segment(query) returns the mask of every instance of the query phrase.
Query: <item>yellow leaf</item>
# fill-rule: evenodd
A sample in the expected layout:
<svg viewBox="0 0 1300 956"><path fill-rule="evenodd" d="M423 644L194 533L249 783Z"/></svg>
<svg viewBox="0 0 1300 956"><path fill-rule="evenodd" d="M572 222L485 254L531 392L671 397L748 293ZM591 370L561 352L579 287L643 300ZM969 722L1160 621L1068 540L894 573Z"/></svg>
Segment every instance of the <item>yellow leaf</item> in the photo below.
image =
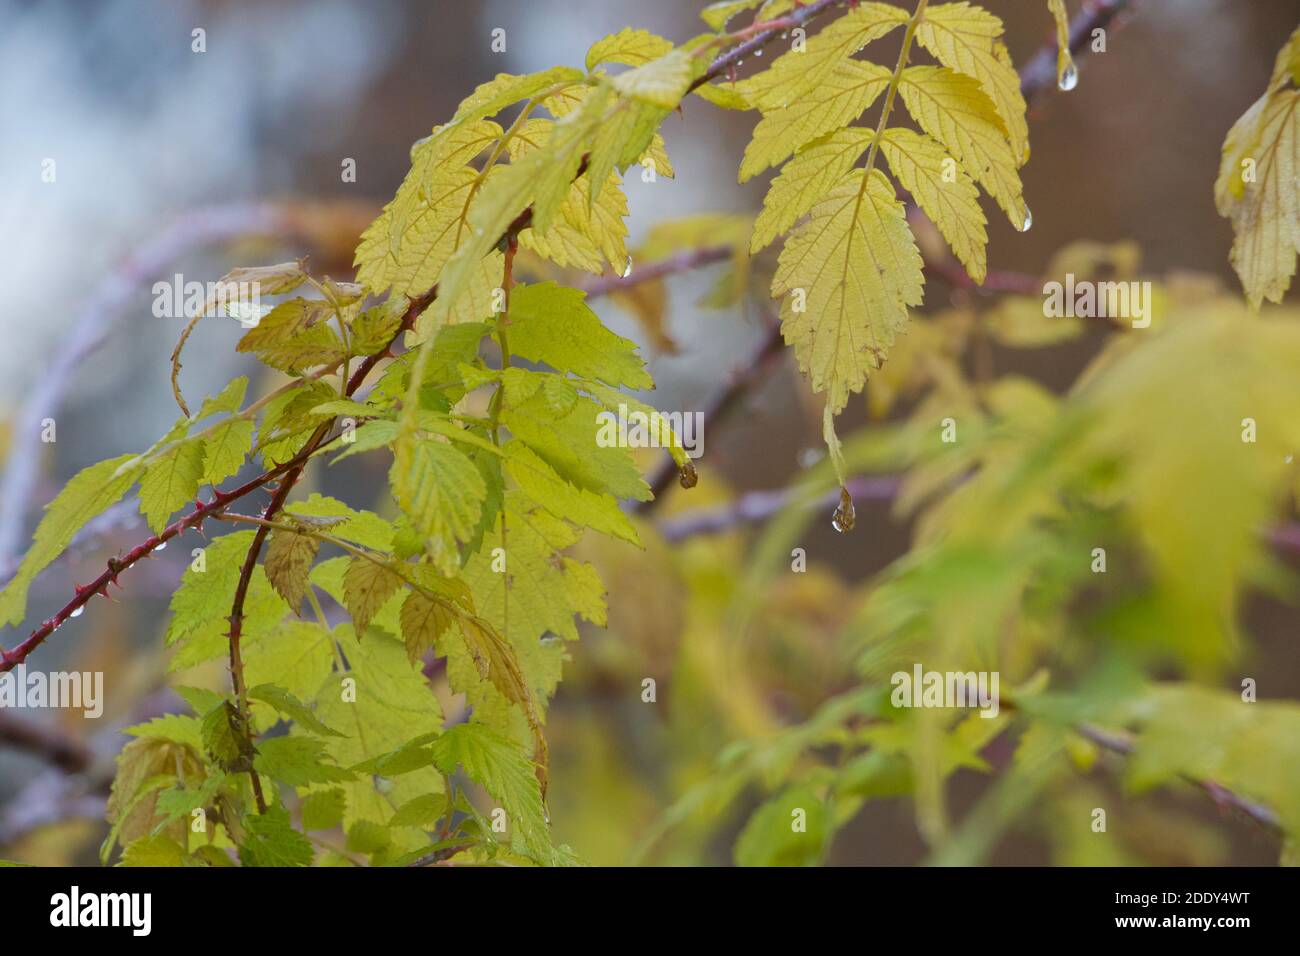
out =
<svg viewBox="0 0 1300 956"><path fill-rule="evenodd" d="M1018 168L1005 128L992 102L974 79L943 67L916 66L903 70L899 90L910 113L923 130L951 150L958 161L989 193L1003 209L1017 229L1028 229L1029 211L1023 200Z"/></svg>
<svg viewBox="0 0 1300 956"><path fill-rule="evenodd" d="M871 42L882 37L908 21L908 14L901 8L883 3L869 2L860 4L807 41L804 47L792 50L778 58L770 68L737 84L738 91L751 103L764 112L784 108L804 100L826 81L846 59Z"/></svg>
<svg viewBox="0 0 1300 956"><path fill-rule="evenodd" d="M941 145L929 137L908 129L887 129L881 140L880 149L901 184L936 225L976 283L982 283L986 275L986 220L978 202L978 190L970 178Z"/></svg>
<svg viewBox="0 0 1300 956"><path fill-rule="evenodd" d="M1017 166L1023 165L1029 155L1026 103L1020 91L1020 80L1002 41L1003 25L999 18L978 7L962 2L928 7L916 34L917 41L945 66L977 80L994 104L1008 135Z"/></svg>
<svg viewBox="0 0 1300 956"><path fill-rule="evenodd" d="M787 230L847 175L870 144L873 136L872 131L862 128L846 128L816 140L785 165L780 175L774 179L765 198L763 210L757 218L750 246L750 252L758 252Z"/></svg>
<svg viewBox="0 0 1300 956"><path fill-rule="evenodd" d="M586 59L586 67L589 71L601 63L616 63L637 66L663 56L673 49L672 42L643 29L635 29L628 27L614 34L609 35L596 42L589 50Z"/></svg>
<svg viewBox="0 0 1300 956"><path fill-rule="evenodd" d="M771 166L777 165L805 145L829 132L841 129L859 117L885 90L892 74L888 69L871 63L849 60L838 65L817 88L791 106L767 112L756 126L740 167L739 181L744 182Z"/></svg>
<svg viewBox="0 0 1300 956"><path fill-rule="evenodd" d="M1077 84L1078 73L1070 51L1070 27L1068 14L1063 0L1048 0L1049 9L1055 19L1058 49L1057 63L1058 67L1058 85L1061 90L1068 91L1073 89Z"/></svg>
<svg viewBox="0 0 1300 956"><path fill-rule="evenodd" d="M814 390L825 391L832 412L842 410L850 393L861 389L869 371L880 367L892 342L907 320L907 307L921 304L923 292L922 260L906 223L904 209L882 172L875 169L864 183L864 171L855 170L811 211L810 219L786 240L773 285L773 295L787 295L782 306L782 329L786 342L794 346L801 368L810 376Z"/></svg>

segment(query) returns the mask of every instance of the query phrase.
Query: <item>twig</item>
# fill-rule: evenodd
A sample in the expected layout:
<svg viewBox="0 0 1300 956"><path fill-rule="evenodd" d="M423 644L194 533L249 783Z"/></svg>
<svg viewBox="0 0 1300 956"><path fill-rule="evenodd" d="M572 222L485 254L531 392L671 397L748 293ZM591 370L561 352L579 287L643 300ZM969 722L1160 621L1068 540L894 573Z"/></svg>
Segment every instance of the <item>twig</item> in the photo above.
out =
<svg viewBox="0 0 1300 956"><path fill-rule="evenodd" d="M1217 804L1237 810L1267 829L1281 832L1281 823L1276 813L1270 808L1255 802L1213 781L1182 775L1184 779L1205 791ZM1130 738L1086 724L1080 724L1071 728L1078 734L1102 748L1127 756L1133 753L1135 746Z"/></svg>
<svg viewBox="0 0 1300 956"><path fill-rule="evenodd" d="M626 276L604 276L587 283L583 287L589 298L615 293L648 281L665 277L729 259L735 254L735 247L723 245L704 247L688 251L640 266L632 273Z"/></svg>
<svg viewBox="0 0 1300 956"><path fill-rule="evenodd" d="M791 506L799 495L798 489L779 489L744 494L731 503L712 508L695 510L659 522L656 529L666 541L675 542L702 535L720 534L748 524L761 523ZM891 500L896 496L902 480L896 476L878 476L850 479L846 485L855 500ZM833 507L841 500L838 487L831 491L816 495L803 503L809 508L824 509Z"/></svg>

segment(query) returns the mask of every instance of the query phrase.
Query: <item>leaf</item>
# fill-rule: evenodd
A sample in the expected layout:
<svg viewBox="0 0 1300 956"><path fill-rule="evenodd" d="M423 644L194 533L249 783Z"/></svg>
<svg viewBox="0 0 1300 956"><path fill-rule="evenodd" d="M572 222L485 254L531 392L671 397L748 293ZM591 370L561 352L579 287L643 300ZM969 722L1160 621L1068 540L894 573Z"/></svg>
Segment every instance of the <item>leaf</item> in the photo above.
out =
<svg viewBox="0 0 1300 956"><path fill-rule="evenodd" d="M402 635L411 661L418 661L440 639L456 620L456 615L442 602L437 601L413 589L403 601L400 616Z"/></svg>
<svg viewBox="0 0 1300 956"><path fill-rule="evenodd" d="M439 733L443 720L438 701L421 672L412 666L400 641L374 630L359 643L345 625L335 631L350 669L329 677L316 696L316 715L347 736L325 739L327 751L339 766L351 767L383 756L422 735ZM368 776L342 785L348 803L343 823L350 828L360 818L387 825L394 808L422 794L442 792L442 778L431 766L378 783ZM428 841L421 835L419 840L409 840L411 849ZM399 834L398 842L409 842Z"/></svg>
<svg viewBox="0 0 1300 956"><path fill-rule="evenodd" d="M424 794L409 801L398 808L389 822L389 826L427 827L437 821L447 810L447 800L444 794Z"/></svg>
<svg viewBox="0 0 1300 956"><path fill-rule="evenodd" d="M1020 89L1020 78L1002 41L1003 25L1000 19L982 8L965 2L928 6L916 33L916 40L944 66L975 79L992 101L1008 135L1012 153L1018 167L1029 158L1028 129L1026 119L1027 106Z"/></svg>
<svg viewBox="0 0 1300 956"><path fill-rule="evenodd" d="M311 865L314 855L314 850L309 840L293 828L287 811L282 807L272 807L262 814L252 813L244 817L245 838L239 847L240 860L245 866L260 867L290 867Z"/></svg>
<svg viewBox="0 0 1300 956"><path fill-rule="evenodd" d="M316 784L346 782L355 779L355 775L346 769L328 763L323 759L325 744L318 739L300 736L273 738L259 742L253 764L256 770L276 781L294 787L300 787Z"/></svg>
<svg viewBox="0 0 1300 956"><path fill-rule="evenodd" d="M291 373L297 373L319 365L333 366L342 361L348 354L340 335L329 321L335 312L327 301L296 298L280 303L245 334L236 347L237 352L252 352L266 365Z"/></svg>
<svg viewBox="0 0 1300 956"><path fill-rule="evenodd" d="M1300 172L1300 91L1294 61L1300 48L1300 29L1296 30L1278 57L1268 91L1234 124L1225 141L1220 171L1215 186L1216 204L1220 214L1232 220L1235 236L1230 258L1253 309L1258 309L1264 300L1280 303L1291 283L1300 249L1300 199L1294 184ZM1247 181L1247 173L1253 173L1253 181Z"/></svg>
<svg viewBox="0 0 1300 956"><path fill-rule="evenodd" d="M831 814L825 802L809 786L794 786L764 804L750 818L737 840L735 848L735 862L741 866L808 866L821 864L832 830ZM801 819L803 829L795 829Z"/></svg>
<svg viewBox="0 0 1300 956"><path fill-rule="evenodd" d="M301 807L301 819L304 830L329 830L338 827L342 822L346 807L346 796L340 788L311 792L303 800Z"/></svg>
<svg viewBox="0 0 1300 956"><path fill-rule="evenodd" d="M359 279L376 294L389 289L410 296L421 295L436 283L442 268L461 243L469 237L468 215L472 193L483 176L468 164L503 134L497 123L481 119L435 130L433 135L412 148L412 168L378 218L365 230L354 254ZM391 323L393 313L379 313L361 330L370 338L379 338L386 323Z"/></svg>
<svg viewBox="0 0 1300 956"><path fill-rule="evenodd" d="M738 179L743 183L769 167L777 165L809 143L833 131L841 130L865 112L887 88L893 73L889 69L869 62L846 60L837 65L818 86L789 106L765 111L746 147Z"/></svg>
<svg viewBox="0 0 1300 956"><path fill-rule="evenodd" d="M68 481L61 492L49 503L35 533L31 547L23 558L13 579L9 581L0 597L0 621L6 624L17 624L25 618L28 587L36 575L65 550L82 527L121 499L134 483L141 470L140 457L133 455L123 455L85 468Z"/></svg>
<svg viewBox="0 0 1300 956"><path fill-rule="evenodd" d="M654 383L636 352L636 344L609 331L585 302L585 293L579 290L559 286L552 281L515 288L511 296L509 318L509 340L512 353L530 361L543 362L558 370L600 380L610 385L638 389L650 388Z"/></svg>
<svg viewBox="0 0 1300 956"><path fill-rule="evenodd" d="M181 442L147 466L140 483L139 497L141 511L146 518L150 530L157 534L167 526L168 520L181 506L194 500L203 476L204 460L204 442L191 440Z"/></svg>
<svg viewBox="0 0 1300 956"><path fill-rule="evenodd" d="M487 490L483 478L471 459L457 447L444 440L416 437L408 432L400 435L394 448L394 461L389 474L393 495L419 535L429 542L430 553L444 565L452 560L455 542L468 540L475 532Z"/></svg>
<svg viewBox="0 0 1300 956"><path fill-rule="evenodd" d="M579 488L568 482L523 442L512 440L505 445L507 470L526 495L557 517L625 540L638 545L640 541L635 529L612 496Z"/></svg>
<svg viewBox="0 0 1300 956"><path fill-rule="evenodd" d="M667 54L674 46L671 42L648 31L626 27L618 32L607 36L593 44L586 57L586 67L589 72L601 63L616 63L637 66Z"/></svg>
<svg viewBox="0 0 1300 956"><path fill-rule="evenodd" d="M974 179L982 185L1004 210L1014 226L1023 231L1029 223L1028 207L1024 203L1016 159L1007 138L1006 130L991 101L974 79L943 67L914 66L903 70L899 91L910 113L924 131L948 148Z"/></svg>
<svg viewBox="0 0 1300 956"><path fill-rule="evenodd" d="M506 810L511 843L543 865L551 861L553 854L539 787L533 764L518 746L491 729L479 724L470 723L453 726L432 743L434 764L445 774L453 774L459 766L469 778L484 787Z"/></svg>
<svg viewBox="0 0 1300 956"><path fill-rule="evenodd" d="M355 557L349 564L343 580L344 603L353 619L357 635L362 637L375 614L402 585L402 579L392 571L373 561Z"/></svg>
<svg viewBox="0 0 1300 956"><path fill-rule="evenodd" d="M252 446L254 423L250 420L232 418L218 426L205 440L203 481L214 486L235 474L242 468Z"/></svg>
<svg viewBox="0 0 1300 956"><path fill-rule="evenodd" d="M808 145L784 166L780 175L773 180L764 202L764 207L755 223L749 251L758 252L788 230L849 173L871 143L874 134L869 130L849 127L827 135Z"/></svg>
<svg viewBox="0 0 1300 956"><path fill-rule="evenodd" d="M341 735L318 719L308 706L287 690L273 684L260 684L249 689L246 696L250 700L261 701L269 704L282 714L302 728L317 734L336 737Z"/></svg>
<svg viewBox="0 0 1300 956"><path fill-rule="evenodd" d="M739 13L756 7L764 0L718 0L706 6L701 12L700 16L710 28L719 32L725 28L729 20Z"/></svg>
<svg viewBox="0 0 1300 956"><path fill-rule="evenodd" d="M271 533L264 561L267 576L272 586L296 613L306 595L309 573L319 548L319 540L311 536L277 529Z"/></svg>
<svg viewBox="0 0 1300 956"><path fill-rule="evenodd" d="M143 837L132 842L124 848L121 865L127 867L176 867L184 865L186 853L183 847L172 838L162 835Z"/></svg>
<svg viewBox="0 0 1300 956"><path fill-rule="evenodd" d="M810 219L786 240L773 285L774 296L804 290L804 311L796 311L799 295L787 295L782 306L782 329L786 342L794 346L801 368L810 376L814 390L827 392L828 405L836 412L845 407L849 394L862 388L869 370L880 367L897 333L907 321L907 307L921 304L923 289L922 261L905 219L903 208L882 172L874 170L869 181L857 169L812 210Z"/></svg>
<svg viewBox="0 0 1300 956"><path fill-rule="evenodd" d="M632 98L664 111L675 109L686 94L692 82L705 71L705 61L691 50L683 48L673 50L617 76L612 81L612 86L624 96Z"/></svg>
<svg viewBox="0 0 1300 956"><path fill-rule="evenodd" d="M869 43L884 36L909 20L908 14L899 7L877 2L865 2L860 4L807 40L805 49L787 52L773 62L770 68L735 85L744 98L766 113L801 101L829 78L846 59Z"/></svg>
<svg viewBox="0 0 1300 956"><path fill-rule="evenodd" d="M499 74L492 80L480 85L461 104L452 120L456 124L464 124L496 114L506 107L521 100L532 97L556 85L580 83L585 79L582 72L570 67L557 67L527 75Z"/></svg>
<svg viewBox="0 0 1300 956"><path fill-rule="evenodd" d="M942 146L929 137L910 130L894 128L885 131L881 140L881 152L903 188L910 193L924 212L931 218L975 282L982 284L987 274L985 217L979 205L977 189L965 171L952 160ZM945 181L945 161L950 163L952 181Z"/></svg>
<svg viewBox="0 0 1300 956"><path fill-rule="evenodd" d="M240 410L245 395L249 379L245 376L238 376L230 381L221 391L218 395L205 399L198 413L193 417L192 421L199 421L211 415L223 413L232 414Z"/></svg>

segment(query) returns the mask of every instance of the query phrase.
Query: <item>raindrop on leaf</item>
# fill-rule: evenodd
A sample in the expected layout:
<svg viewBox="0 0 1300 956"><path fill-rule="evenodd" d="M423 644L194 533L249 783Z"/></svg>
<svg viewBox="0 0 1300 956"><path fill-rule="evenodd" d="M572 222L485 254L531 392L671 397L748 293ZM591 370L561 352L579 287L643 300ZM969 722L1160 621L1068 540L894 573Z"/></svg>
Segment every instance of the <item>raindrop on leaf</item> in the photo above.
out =
<svg viewBox="0 0 1300 956"><path fill-rule="evenodd" d="M693 488L698 482L698 474L692 461L687 457L679 470L679 482L682 488L687 489Z"/></svg>
<svg viewBox="0 0 1300 956"><path fill-rule="evenodd" d="M1072 61L1060 73L1058 79L1058 86L1061 91L1072 91L1078 86L1078 69Z"/></svg>
<svg viewBox="0 0 1300 956"><path fill-rule="evenodd" d="M840 503L833 515L832 524L834 530L840 533L847 533L854 528L856 518L853 500L847 488L841 486Z"/></svg>

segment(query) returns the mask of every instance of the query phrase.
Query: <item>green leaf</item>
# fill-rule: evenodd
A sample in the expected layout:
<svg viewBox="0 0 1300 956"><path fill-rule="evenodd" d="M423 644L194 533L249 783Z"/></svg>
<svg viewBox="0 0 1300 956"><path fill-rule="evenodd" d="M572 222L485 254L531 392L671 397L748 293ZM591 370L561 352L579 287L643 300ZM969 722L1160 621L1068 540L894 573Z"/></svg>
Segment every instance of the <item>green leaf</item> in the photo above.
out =
<svg viewBox="0 0 1300 956"><path fill-rule="evenodd" d="M287 690L273 684L260 684L249 689L246 696L249 700L266 702L301 728L320 735L338 737L340 733L323 723L308 706Z"/></svg>
<svg viewBox="0 0 1300 956"><path fill-rule="evenodd" d="M204 473L204 443L200 441L182 441L148 465L140 483L139 497L141 511L146 518L150 530L157 534L167 526L169 518L183 505L195 499Z"/></svg>
<svg viewBox="0 0 1300 956"><path fill-rule="evenodd" d="M267 867L310 866L314 856L312 845L308 839L293 828L287 811L282 807L273 807L261 814L250 814L244 817L245 838L239 847L239 857L244 866Z"/></svg>
<svg viewBox="0 0 1300 956"><path fill-rule="evenodd" d="M472 723L453 726L434 741L432 747L435 765L444 773L451 774L460 766L467 776L484 787L506 810L511 843L543 865L551 861L553 853L534 764L514 743L487 727Z"/></svg>
<svg viewBox="0 0 1300 956"><path fill-rule="evenodd" d="M832 826L829 809L810 787L796 786L787 790L758 809L749 820L735 844L735 861L740 866L810 866L822 863Z"/></svg>
<svg viewBox="0 0 1300 956"><path fill-rule="evenodd" d="M354 774L343 768L331 765L323 760L326 745L318 739L300 736L273 738L259 742L253 763L254 769L276 781L294 787L300 787L315 784L344 782L354 780Z"/></svg>
<svg viewBox="0 0 1300 956"><path fill-rule="evenodd" d="M254 424L251 420L231 419L217 427L205 440L204 449L205 455L203 481L214 486L238 472L243 465L252 447Z"/></svg>
<svg viewBox="0 0 1300 956"><path fill-rule="evenodd" d="M389 826L427 827L437 821L447 811L447 800L444 794L424 794L400 806L389 822Z"/></svg>
<svg viewBox="0 0 1300 956"><path fill-rule="evenodd" d="M609 331L586 303L585 292L546 282L519 287L512 292L509 316L509 340L512 353L533 362L543 362L560 371L570 372L615 386L644 389L653 387L653 382L636 350L636 344Z"/></svg>
<svg viewBox="0 0 1300 956"><path fill-rule="evenodd" d="M346 797L343 790L336 788L309 793L303 800L301 807L301 816L303 828L307 830L331 830L341 825L346 807Z"/></svg>
<svg viewBox="0 0 1300 956"><path fill-rule="evenodd" d="M472 460L456 446L444 440L420 438L407 432L398 437L390 477L394 497L418 533L430 542L431 554L444 565L452 561L455 542L468 540L476 528L486 491L483 479Z"/></svg>

